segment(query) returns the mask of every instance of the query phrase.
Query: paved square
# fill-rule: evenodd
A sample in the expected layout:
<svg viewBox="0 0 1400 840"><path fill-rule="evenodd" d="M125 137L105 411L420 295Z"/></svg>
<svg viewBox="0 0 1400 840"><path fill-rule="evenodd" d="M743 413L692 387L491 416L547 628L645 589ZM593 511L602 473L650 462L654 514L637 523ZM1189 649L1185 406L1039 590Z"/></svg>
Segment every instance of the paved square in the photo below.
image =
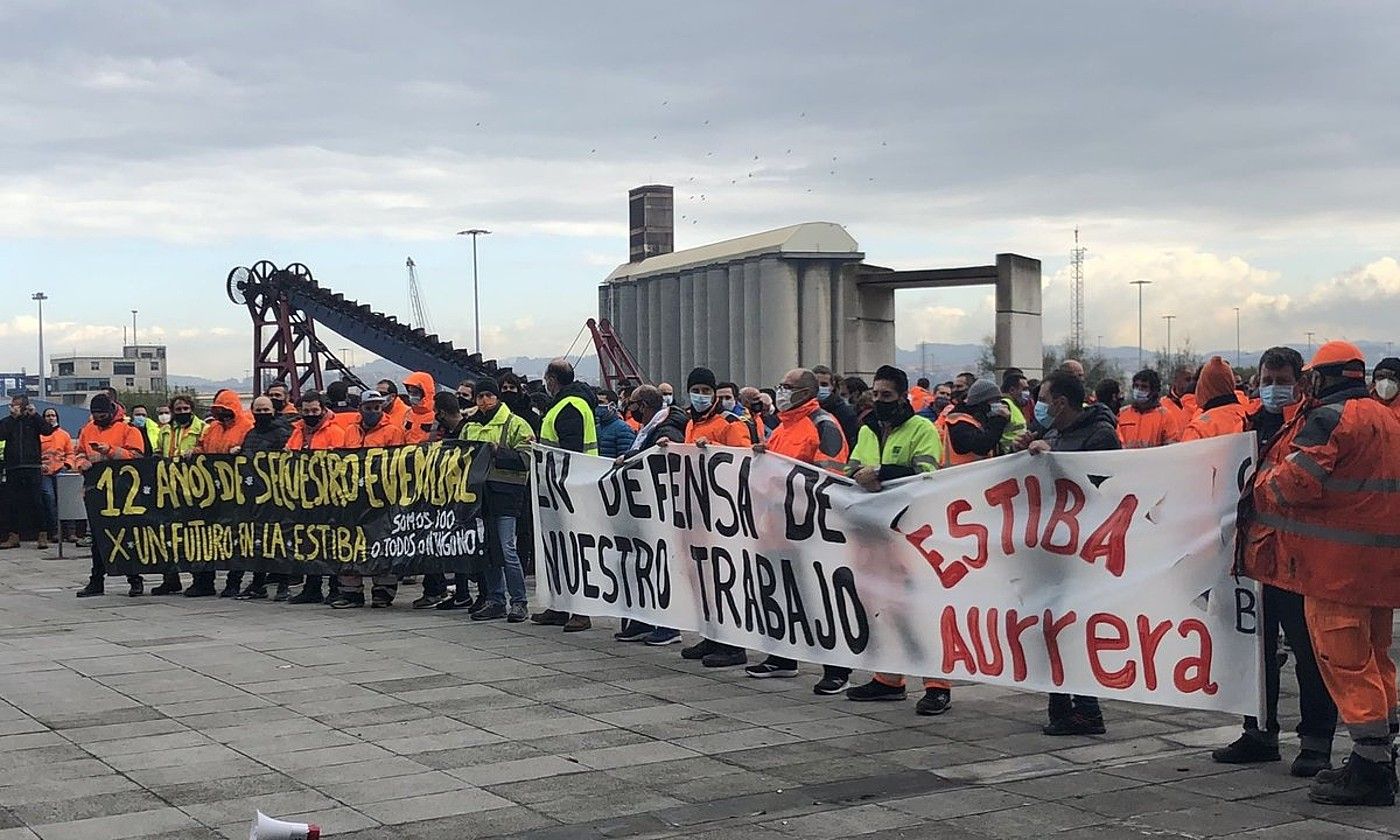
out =
<svg viewBox="0 0 1400 840"><path fill-rule="evenodd" d="M753 680L737 669L709 671L679 658L678 649L614 643L610 620L581 635L528 625L472 624L463 614L408 610L417 588L405 586L393 610L354 610L186 597L125 597L125 581L112 578L106 598L74 599L88 563L21 548L0 556L0 839L246 838L253 812L320 823L329 835L347 838L590 838L629 837L770 840L800 838L1250 838L1363 840L1400 836L1400 809L1335 809L1307 803L1304 782L1287 776L1287 762L1242 769L1211 764L1207 749L1235 738L1238 723L1229 716L1109 703L1106 737L1054 739L1040 735L1044 698L988 686L959 686L949 715L916 718L912 703L857 704L811 694L814 666L798 680ZM1285 700L1285 728L1297 719L1292 698ZM1338 760L1350 747L1342 736L1333 754Z"/></svg>

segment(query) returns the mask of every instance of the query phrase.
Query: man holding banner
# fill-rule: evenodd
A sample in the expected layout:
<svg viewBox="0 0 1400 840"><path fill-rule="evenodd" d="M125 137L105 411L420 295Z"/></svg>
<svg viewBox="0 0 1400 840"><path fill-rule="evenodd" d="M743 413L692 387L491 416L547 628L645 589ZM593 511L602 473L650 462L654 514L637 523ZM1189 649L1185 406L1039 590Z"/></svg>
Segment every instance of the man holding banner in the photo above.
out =
<svg viewBox="0 0 1400 840"><path fill-rule="evenodd" d="M90 405L91 420L81 430L75 459L78 470L84 472L101 462L129 460L139 457L145 449L140 430L128 424L116 421L116 403L103 392L92 397ZM102 557L94 548L90 579L87 585L76 594L80 599L104 594L106 568ZM127 578L129 586L129 596L135 597L142 594L144 587L141 575L129 574Z"/></svg>
<svg viewBox="0 0 1400 840"><path fill-rule="evenodd" d="M302 393L299 404L300 418L294 423L291 435L285 447L293 451L326 450L343 448L345 429L335 423L326 406L324 398L319 392L313 390ZM293 604L321 603L324 599L322 592L322 575L306 575L302 590L288 601ZM338 583L333 576L333 583L338 590Z"/></svg>
<svg viewBox="0 0 1400 840"><path fill-rule="evenodd" d="M401 425L396 425L384 411L386 398L376 390L365 390L361 395L358 421L346 426L344 447L348 449L361 449L380 448L403 445L405 441L405 431ZM339 578L339 596L329 604L334 609L364 607L363 576L358 574L341 574ZM390 606L397 592L398 580L394 574L374 575L371 607L386 608Z"/></svg>

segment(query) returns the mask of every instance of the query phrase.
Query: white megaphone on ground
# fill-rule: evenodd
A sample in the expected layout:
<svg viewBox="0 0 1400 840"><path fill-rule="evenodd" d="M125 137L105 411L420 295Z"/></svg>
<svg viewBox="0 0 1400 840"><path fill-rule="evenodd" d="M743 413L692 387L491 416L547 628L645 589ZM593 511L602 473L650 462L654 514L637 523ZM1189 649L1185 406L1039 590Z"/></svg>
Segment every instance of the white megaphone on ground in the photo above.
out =
<svg viewBox="0 0 1400 840"><path fill-rule="evenodd" d="M249 840L319 840L321 833L320 827L314 824L291 822L271 818L258 811L250 830Z"/></svg>

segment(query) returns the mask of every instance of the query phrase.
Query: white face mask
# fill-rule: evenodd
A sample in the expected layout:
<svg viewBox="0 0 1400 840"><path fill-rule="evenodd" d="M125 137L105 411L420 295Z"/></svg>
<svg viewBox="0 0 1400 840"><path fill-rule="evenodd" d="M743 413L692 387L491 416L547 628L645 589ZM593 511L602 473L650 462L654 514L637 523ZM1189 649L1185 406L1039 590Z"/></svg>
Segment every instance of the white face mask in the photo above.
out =
<svg viewBox="0 0 1400 840"><path fill-rule="evenodd" d="M736 403L735 399L729 397L725 397L720 400L721 408L725 411L732 411L735 407Z"/></svg>
<svg viewBox="0 0 1400 840"><path fill-rule="evenodd" d="M1400 392L1400 382L1390 379L1381 379L1374 382L1375 390L1378 397L1382 400L1389 401L1395 398Z"/></svg>
<svg viewBox="0 0 1400 840"><path fill-rule="evenodd" d="M792 406L793 389L786 386L779 386L775 391L776 395L774 400L774 404L778 411L781 412L789 410Z"/></svg>
<svg viewBox="0 0 1400 840"><path fill-rule="evenodd" d="M673 402L673 395L669 394L662 394L662 401L664 406L671 406Z"/></svg>
<svg viewBox="0 0 1400 840"><path fill-rule="evenodd" d="M157 414L159 425L167 425L170 423L171 417L170 413L166 412L161 412Z"/></svg>

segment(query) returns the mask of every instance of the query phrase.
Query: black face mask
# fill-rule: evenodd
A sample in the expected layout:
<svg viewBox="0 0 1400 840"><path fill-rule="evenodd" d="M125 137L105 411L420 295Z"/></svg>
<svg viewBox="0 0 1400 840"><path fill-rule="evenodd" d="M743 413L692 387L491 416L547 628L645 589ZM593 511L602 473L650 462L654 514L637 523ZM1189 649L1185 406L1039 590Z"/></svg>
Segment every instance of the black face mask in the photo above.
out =
<svg viewBox="0 0 1400 840"><path fill-rule="evenodd" d="M92 420L99 428L106 428L112 425L114 421L114 415L110 414L103 414L99 415L96 414L92 415Z"/></svg>
<svg viewBox="0 0 1400 840"><path fill-rule="evenodd" d="M274 412L276 413L280 413L286 408L286 399L270 398Z"/></svg>
<svg viewBox="0 0 1400 840"><path fill-rule="evenodd" d="M873 412L875 417L882 422L887 422L895 418L899 412L899 401L876 401L873 405Z"/></svg>
<svg viewBox="0 0 1400 840"><path fill-rule="evenodd" d="M261 431L265 431L273 425L276 416L272 414L266 414L254 413L254 427Z"/></svg>
<svg viewBox="0 0 1400 840"><path fill-rule="evenodd" d="M631 418L636 422L645 424L646 420L644 418L643 410L639 408L631 410L630 414Z"/></svg>
<svg viewBox="0 0 1400 840"><path fill-rule="evenodd" d="M172 414L172 424L178 426L188 426L192 424L193 420L193 413L186 413L182 414Z"/></svg>
<svg viewBox="0 0 1400 840"><path fill-rule="evenodd" d="M231 423L234 419L234 414L226 410L215 410L212 414L214 420L223 423Z"/></svg>
<svg viewBox="0 0 1400 840"><path fill-rule="evenodd" d="M302 419L306 427L309 428L314 429L320 425L324 416L323 414L318 414L316 415L304 415Z"/></svg>
<svg viewBox="0 0 1400 840"><path fill-rule="evenodd" d="M368 430L374 428L381 422L383 415L381 411L365 411L361 410L361 423L364 429Z"/></svg>

